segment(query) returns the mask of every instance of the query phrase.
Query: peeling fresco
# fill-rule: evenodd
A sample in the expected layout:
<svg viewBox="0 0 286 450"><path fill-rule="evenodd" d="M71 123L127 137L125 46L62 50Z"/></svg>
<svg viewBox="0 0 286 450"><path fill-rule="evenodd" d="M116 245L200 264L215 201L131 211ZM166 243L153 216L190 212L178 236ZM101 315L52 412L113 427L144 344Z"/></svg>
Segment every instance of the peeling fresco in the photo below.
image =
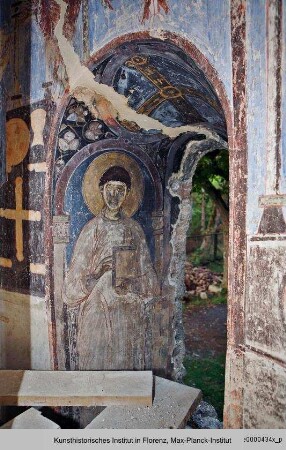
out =
<svg viewBox="0 0 286 450"><path fill-rule="evenodd" d="M152 368L158 371L166 370L178 378L182 376L181 368L183 349L178 337L173 337L172 304L169 300L168 265L169 241L171 237L170 218L163 208L163 197L168 179L165 169L173 164L167 160L173 141L161 132L174 136L185 130L205 141L205 151L226 147L226 126L222 108L212 87L193 61L178 53L174 46L156 41L145 41L118 47L109 53L88 72L81 69L82 75L72 80L73 84L85 82L85 88L79 87L72 92L74 96L67 105L59 129L53 172L54 206L54 263L62 261L54 270L54 306L56 314L55 326L57 335L54 346L59 368ZM99 162L102 158L110 164L123 160L121 167L127 168L129 159L136 166L128 173L134 173L137 163L139 172L136 176L137 196L141 197L140 206L134 210L134 230L141 230L141 241L145 244L140 252L138 239L127 231L133 244L129 244L130 250L134 247L134 263L129 265L141 273L142 284L128 293L131 297L120 296L112 283L107 291L99 278L94 287L96 295L86 286L84 292L71 301L66 293L76 273L81 274L77 261L95 260L99 257L85 256L88 250L81 243L87 239L86 230L90 228L96 233L99 223L100 205L104 206L102 194L97 194L96 182L92 181L88 192L86 179L91 167L100 167ZM99 291L103 293L106 323L97 315L99 332L89 338L83 331L94 315L92 305L97 305L97 311L101 310ZM78 286L85 286L87 278L95 276L100 267L106 267L106 277L116 272L114 260L85 271ZM123 221L119 228L118 241L123 248L124 228L132 229ZM116 227L110 225L114 238L110 240L109 256L115 252ZM130 320L126 322L121 318L117 323L115 317L123 317L123 309L128 317L139 317L138 326ZM125 109L116 107L120 117L112 111L115 106L116 90ZM118 351L115 344L104 347L104 342L114 342L113 335L121 335ZM89 357L89 348L93 349L96 341L99 350ZM144 266L148 273L148 289L142 271ZM179 302L173 311L179 322ZM166 203L172 205L173 201L166 190ZM62 51L65 45L72 52L66 41L62 41L60 45ZM108 94L111 102L103 101L103 94ZM148 130L149 123L161 128ZM66 310L65 321L61 320L62 310ZM94 181L98 176L100 169L94 170ZM152 308L158 311L155 317L152 312ZM138 340L134 333L134 328L138 331ZM183 262L183 258L176 253L177 257ZM177 356L173 361L170 353ZM142 177L142 186L138 189ZM126 279L133 279L131 274Z"/></svg>

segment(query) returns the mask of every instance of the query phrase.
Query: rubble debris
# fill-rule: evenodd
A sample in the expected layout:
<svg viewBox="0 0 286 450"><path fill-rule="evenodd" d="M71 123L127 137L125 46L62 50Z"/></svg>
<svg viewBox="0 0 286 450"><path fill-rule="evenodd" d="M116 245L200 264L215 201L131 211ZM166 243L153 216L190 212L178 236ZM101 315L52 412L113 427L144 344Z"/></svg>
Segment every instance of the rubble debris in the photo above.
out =
<svg viewBox="0 0 286 450"><path fill-rule="evenodd" d="M222 291L221 282L222 284L223 275L218 273L213 272L205 267L194 267L191 262L186 262L185 267L185 275L186 297L187 299L198 296L202 299L207 299L209 294L217 294Z"/></svg>

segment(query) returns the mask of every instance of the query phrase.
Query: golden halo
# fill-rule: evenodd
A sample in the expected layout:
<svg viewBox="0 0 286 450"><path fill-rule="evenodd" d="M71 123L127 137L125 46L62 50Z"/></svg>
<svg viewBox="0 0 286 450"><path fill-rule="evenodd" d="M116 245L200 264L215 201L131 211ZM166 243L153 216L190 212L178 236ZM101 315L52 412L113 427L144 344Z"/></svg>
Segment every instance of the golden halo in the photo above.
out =
<svg viewBox="0 0 286 450"><path fill-rule="evenodd" d="M86 171L83 179L82 188L83 196L86 204L91 212L96 215L103 209L104 204L99 185L100 180L102 176L110 167L119 166L125 169L129 173L131 180L131 188L122 206L122 210L126 217L130 217L134 215L138 209L142 201L144 185L142 175L139 167L135 160L123 153L115 151L109 151L95 158Z"/></svg>

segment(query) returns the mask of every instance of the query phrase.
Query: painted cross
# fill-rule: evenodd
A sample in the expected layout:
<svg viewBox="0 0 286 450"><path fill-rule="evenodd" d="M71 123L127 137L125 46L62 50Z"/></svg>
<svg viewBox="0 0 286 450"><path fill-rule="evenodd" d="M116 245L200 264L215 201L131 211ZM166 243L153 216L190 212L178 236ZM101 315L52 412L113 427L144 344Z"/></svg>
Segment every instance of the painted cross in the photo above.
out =
<svg viewBox="0 0 286 450"><path fill-rule="evenodd" d="M15 181L15 193L16 205L15 210L11 209L6 209L0 208L0 217L2 217L11 220L15 220L16 230L16 257L19 262L24 261L23 246L23 220L32 221L41 221L41 212L32 210L23 210L23 180L21 177L17 177Z"/></svg>

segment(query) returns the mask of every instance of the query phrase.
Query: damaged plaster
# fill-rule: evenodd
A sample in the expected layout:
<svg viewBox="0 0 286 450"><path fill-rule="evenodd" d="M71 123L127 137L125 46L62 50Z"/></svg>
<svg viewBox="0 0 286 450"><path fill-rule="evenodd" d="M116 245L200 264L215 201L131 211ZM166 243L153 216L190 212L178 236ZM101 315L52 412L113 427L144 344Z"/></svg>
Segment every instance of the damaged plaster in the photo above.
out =
<svg viewBox="0 0 286 450"><path fill-rule="evenodd" d="M174 138L186 132L204 133L208 139L214 139L224 145L224 141L215 133L202 125L192 126L170 127L164 126L161 122L143 114L139 114L128 106L128 99L122 95L118 94L112 87L96 82L93 74L87 67L82 65L79 57L74 50L72 45L66 38L63 33L64 19L66 13L67 5L63 0L56 0L61 8L60 19L55 28L55 35L58 41L59 48L68 74L70 90L78 101L84 101L92 113L98 118L99 114L103 121L109 118L131 121L136 123L141 128L148 130L156 130L161 132L170 138Z"/></svg>
<svg viewBox="0 0 286 450"><path fill-rule="evenodd" d="M227 149L226 145L220 146L216 140L206 139L202 141L191 141L187 144L179 170L170 177L168 185L168 190L172 197L176 197L180 198L178 219L173 226L170 244L172 248L171 257L168 273L168 277L169 285L172 286L174 294L174 332L174 347L172 359L174 367L174 375L176 379L181 379L184 374L183 361L185 353L184 346L184 334L182 320L182 299L185 294L185 286L184 281L186 253L186 238L191 218L192 208L190 197L190 193L192 188L192 179L199 161L203 156L212 151L219 149Z"/></svg>

